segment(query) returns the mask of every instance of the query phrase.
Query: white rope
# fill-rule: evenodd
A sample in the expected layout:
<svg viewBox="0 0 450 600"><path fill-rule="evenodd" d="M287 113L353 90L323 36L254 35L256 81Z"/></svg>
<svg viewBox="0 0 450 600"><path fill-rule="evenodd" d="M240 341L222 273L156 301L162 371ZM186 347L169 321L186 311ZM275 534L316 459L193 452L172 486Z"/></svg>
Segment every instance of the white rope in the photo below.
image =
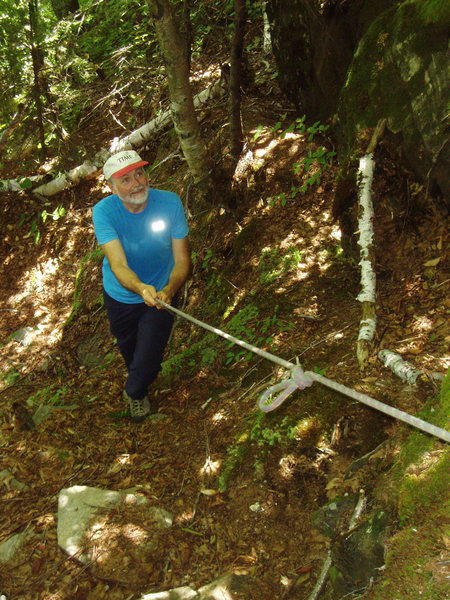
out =
<svg viewBox="0 0 450 600"><path fill-rule="evenodd" d="M203 328L262 357L290 370L293 375L283 387L291 386L292 380L298 383L290 392L298 388L307 387L309 380L317 381L323 385L352 398L377 410L417 428L446 442L450 442L450 431L434 425L407 413L376 400L366 395L316 373L309 371L303 372L301 367L274 355L253 345L239 339L215 327L209 325L158 299L160 304L169 310ZM280 405L276 400L270 404L264 406L264 402L260 402L259 407L267 412ZM287 393L282 401L288 397Z"/></svg>

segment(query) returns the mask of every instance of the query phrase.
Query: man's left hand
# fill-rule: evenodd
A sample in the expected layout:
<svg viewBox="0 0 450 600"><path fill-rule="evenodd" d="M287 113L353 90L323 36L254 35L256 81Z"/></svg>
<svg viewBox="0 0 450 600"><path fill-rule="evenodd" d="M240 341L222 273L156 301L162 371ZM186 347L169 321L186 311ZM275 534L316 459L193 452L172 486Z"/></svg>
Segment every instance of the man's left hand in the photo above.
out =
<svg viewBox="0 0 450 600"><path fill-rule="evenodd" d="M164 287L166 288L163 288L157 292L156 297L157 298L168 304L170 304L172 300L173 296L175 292L168 286ZM156 307L159 309L164 308L164 307L157 303Z"/></svg>

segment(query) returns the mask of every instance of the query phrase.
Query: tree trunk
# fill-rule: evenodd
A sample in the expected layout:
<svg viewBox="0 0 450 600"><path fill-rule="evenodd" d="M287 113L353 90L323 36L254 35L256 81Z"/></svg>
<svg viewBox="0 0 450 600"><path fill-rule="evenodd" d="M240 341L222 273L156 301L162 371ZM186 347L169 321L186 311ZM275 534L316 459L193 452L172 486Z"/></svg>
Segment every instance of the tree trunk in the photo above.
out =
<svg viewBox="0 0 450 600"><path fill-rule="evenodd" d="M176 24L169 0L147 0L154 23L166 68L171 104L171 111L175 129L178 135L183 153L194 181L197 185L201 184L201 192L206 195L212 187L212 166L209 162L205 145L201 137L200 128L195 112L192 94L189 82L189 70L186 58L185 47Z"/></svg>
<svg viewBox="0 0 450 600"><path fill-rule="evenodd" d="M378 354L379 359L386 367L390 368L393 373L409 384L415 384L419 378L424 374L421 371L417 369L404 360L400 354L383 348Z"/></svg>
<svg viewBox="0 0 450 600"><path fill-rule="evenodd" d="M359 178L359 215L358 219L359 225L359 236L361 277L361 291L357 297L362 305L362 316L357 345L357 358L362 371L365 367L372 348L376 329L375 291L376 287L376 278L374 266L373 233L373 205L371 195L371 190L374 166L373 156L371 152L361 158L358 174Z"/></svg>
<svg viewBox="0 0 450 600"><path fill-rule="evenodd" d="M161 113L149 122L145 124L129 134L113 142L110 149L112 153L131 148L140 148L150 139L168 127L172 122L171 110L168 110ZM198 107L212 99L222 97L225 93L229 83L227 72L224 72L219 80L215 81L212 85L198 94L193 98L194 108Z"/></svg>
<svg viewBox="0 0 450 600"><path fill-rule="evenodd" d="M63 19L72 13L76 12L80 10L79 0L51 0L51 4L53 11L58 18L59 19Z"/></svg>
<svg viewBox="0 0 450 600"><path fill-rule="evenodd" d="M267 13L267 0L263 0L263 5L264 3L263 10L263 52L267 55L272 53L272 44L271 35L270 22Z"/></svg>
<svg viewBox="0 0 450 600"><path fill-rule="evenodd" d="M234 24L234 29L231 52L230 89L229 103L230 121L230 150L235 165L238 161L244 145L241 114L241 91L242 69L242 62L244 43L246 16L246 7L245 0L234 0L234 9L235 13Z"/></svg>
<svg viewBox="0 0 450 600"><path fill-rule="evenodd" d="M183 0L183 32L185 40L185 48L187 64L190 70L191 62L192 42L193 34L192 25L190 17L191 0Z"/></svg>
<svg viewBox="0 0 450 600"><path fill-rule="evenodd" d="M39 137L41 148L40 152L41 160L44 160L46 152L45 135L43 116L43 106L42 99L41 78L40 76L43 65L42 51L40 47L38 39L37 26L38 13L37 12L37 0L31 0L28 2L29 22L30 28L29 37L32 62L34 79L33 86L33 96L36 108L36 113L38 125Z"/></svg>

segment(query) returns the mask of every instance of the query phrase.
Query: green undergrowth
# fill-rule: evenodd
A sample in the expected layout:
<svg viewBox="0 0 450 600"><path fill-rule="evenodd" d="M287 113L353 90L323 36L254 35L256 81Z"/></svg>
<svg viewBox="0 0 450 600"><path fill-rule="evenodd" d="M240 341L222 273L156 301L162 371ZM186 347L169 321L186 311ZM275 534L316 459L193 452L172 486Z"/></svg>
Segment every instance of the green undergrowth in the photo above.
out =
<svg viewBox="0 0 450 600"><path fill-rule="evenodd" d="M230 366L242 361L247 362L253 357L254 353L216 334L197 327L187 340L181 344L182 350L177 353L171 352L170 357L162 364L162 377L172 378L181 373L193 373L200 369L207 367L221 368ZM218 326L223 331L238 339L261 348L266 348L270 345L272 352L275 348L273 333L288 330L292 326L279 316L279 306L274 307L270 316L262 317L263 312L256 303L252 302L236 312L233 316L224 319Z"/></svg>
<svg viewBox="0 0 450 600"><path fill-rule="evenodd" d="M260 478L264 477L265 465L269 453L276 451L287 453L293 451L299 452L307 448L315 448L323 444L328 445L340 401L336 396L320 386L316 386L307 390L295 392L284 406L272 412L266 413L258 409L241 420L241 429L229 446L220 471L218 481L218 486L221 491L226 490L232 483L235 476L240 473L244 463L253 473L253 477Z"/></svg>
<svg viewBox="0 0 450 600"><path fill-rule="evenodd" d="M276 340L276 335L293 328L294 324L288 316L283 315L279 305L274 305L271 290L290 271L297 269L303 258L298 248L292 245L284 248L266 246L255 250L255 254L258 259L258 266L254 272L254 281L248 282L249 292L236 304L236 291L229 282L228 270L233 269L234 265L226 264L214 249L209 248L194 256L194 263L202 272L204 280L203 302L194 316L209 325L217 328L242 341L275 354L279 347ZM182 341L176 340L176 350L172 347L168 353L170 357L162 365L162 376L171 380L181 373L194 374L197 370L209 367L218 369L249 361L255 356L253 352L225 339L221 336L197 326L192 328L188 337ZM244 230L236 238L234 253L239 255L239 248L243 239ZM253 226L249 228L253 238Z"/></svg>
<svg viewBox="0 0 450 600"><path fill-rule="evenodd" d="M395 506L398 517L398 529L387 542L386 567L383 577L371 591L362 596L366 600L384 600L391 597L400 600L420 598L424 600L440 600L448 596L448 575L444 561L450 538L450 446L415 429L401 447L398 459L388 475L379 481L378 488L389 494L388 503ZM418 416L443 428L450 429L450 373L442 384L440 397L428 402Z"/></svg>
<svg viewBox="0 0 450 600"><path fill-rule="evenodd" d="M444 23L448 24L450 21L450 5L448 0L422 0L421 4L418 7L418 14L425 23Z"/></svg>
<svg viewBox="0 0 450 600"><path fill-rule="evenodd" d="M95 250L89 252L81 259L80 264L75 277L75 283L71 313L67 319L66 326L74 320L83 304L85 304L86 286L86 277L93 264L98 264L103 257L103 250L98 246ZM92 304L91 308L96 304L103 305L103 298L101 295L96 297Z"/></svg>

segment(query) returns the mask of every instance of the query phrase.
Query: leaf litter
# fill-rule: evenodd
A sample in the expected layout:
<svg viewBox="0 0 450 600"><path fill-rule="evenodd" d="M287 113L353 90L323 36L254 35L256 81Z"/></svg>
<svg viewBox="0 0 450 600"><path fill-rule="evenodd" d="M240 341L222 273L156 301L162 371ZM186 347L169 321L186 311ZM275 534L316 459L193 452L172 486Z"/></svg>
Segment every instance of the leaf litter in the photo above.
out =
<svg viewBox="0 0 450 600"><path fill-rule="evenodd" d="M46 222L41 243L6 243L1 250L6 269L1 292L4 311L0 325L4 351L0 360L3 381L0 431L2 466L9 473L0 483L2 490L1 540L23 531L31 533L19 553L0 569L3 594L27 600L138 599L142 593L186 585L197 588L229 571L252 574L257 582L255 599L269 600L300 589L305 596L313 587L327 551L328 540L311 525L311 512L335 496L369 485L384 467L376 459L351 479L343 477L350 462L375 448L400 425L319 387L298 394L258 428L254 392L278 372L259 359L242 359L224 367L218 358L196 370L175 373L157 389L158 415L138 427L129 421L120 399L125 369L110 339L105 313L95 304L101 289L99 263L93 264L84 283L84 304L70 322L76 273L81 258L94 249L90 223L90 206L105 193L96 183L83 183L76 198L68 192L61 195L66 207L64 245L57 223ZM352 261L336 259L336 225L331 216L335 168L331 166L322 177L319 197L312 190L284 204L264 203L260 198L274 196L292 176L286 157L293 141L284 139L282 152L275 151L264 181L253 183L236 215L219 217L206 238L193 234L195 251L201 253L205 244L216 256L212 270L195 268L185 309L202 318L202 299L207 298L210 273L224 272L246 303L254 303L253 289L261 289L259 263L263 249L293 244L303 253L299 264L267 284L267 292L260 294L270 316L277 304L293 327L276 332L276 350L289 360L296 356L309 368L326 369L327 376L398 407L414 413L430 392L421 388L409 390L374 359L364 375L358 373L354 347L360 308L355 300L360 274ZM380 344L411 356L426 372L444 372L448 339L448 262L442 251L448 241L442 217L425 197L422 220L412 228L400 217L394 220L390 207L380 200L376 217L380 331ZM142 507L129 507L99 515L95 531L85 542L93 563L84 566L66 556L57 546L56 529L57 500L60 489L75 484L123 490L133 487L153 503L174 513L173 527L155 534ZM38 409L31 399L43 389L52 412L32 430L24 430L14 417L14 402L29 410ZM25 237L27 226L10 223L9 208L29 210L28 199L5 194L2 225L8 239ZM103 358L97 366L80 365L78 346L94 332L100 342L96 349ZM257 234L230 256L221 254L225 243L236 244L236 221L241 229L254 226ZM169 352L204 334L179 321ZM226 487L220 490L219 477L230 458L230 448L243 449ZM20 345L11 333L40 324L44 326L29 346ZM269 435L286 418L298 433L277 443ZM392 179L381 176L375 184L377 198L387 198ZM58 269L41 282L46 263L56 248ZM261 114L252 106L247 118L258 123ZM40 276L23 291L24 281L32 282L36 265ZM21 490L12 487L12 477L25 485ZM221 316L207 311L204 320Z"/></svg>

